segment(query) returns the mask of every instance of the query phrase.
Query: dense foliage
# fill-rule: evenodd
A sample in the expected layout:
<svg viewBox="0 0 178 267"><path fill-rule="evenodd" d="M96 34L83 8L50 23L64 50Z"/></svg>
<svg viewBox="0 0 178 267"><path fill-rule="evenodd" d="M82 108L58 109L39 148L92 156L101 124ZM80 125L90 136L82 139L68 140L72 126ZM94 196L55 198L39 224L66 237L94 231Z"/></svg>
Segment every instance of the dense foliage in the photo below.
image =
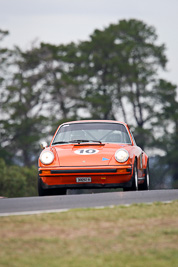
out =
<svg viewBox="0 0 178 267"><path fill-rule="evenodd" d="M154 170L152 179L157 182L155 187L161 184L163 188L169 179L174 187L178 180L177 160L178 156L178 115L177 86L159 76L160 70L165 70L167 62L164 44L158 44L158 39L155 28L141 21L132 19L130 20L121 20L116 24L112 24L102 30L95 30L88 40L83 42L57 45L42 43L36 46L32 46L30 50L22 51L18 46L11 50L3 47L3 38L8 38L8 32L0 29L0 156L8 165L17 165L6 169L6 173L13 184L18 183L19 188L27 187L26 172L22 169L36 164L39 153L39 141L44 138L49 139L59 124L64 121L80 119L114 119L127 122L133 130L138 145L150 151L160 151L152 164ZM3 172L0 172L0 183L5 180ZM16 195L23 195L20 190ZM6 191L1 189L1 194ZM8 196L14 195L7 193Z"/></svg>
<svg viewBox="0 0 178 267"><path fill-rule="evenodd" d="M0 196L11 197L20 197L37 196L37 170L36 166L31 166L30 168L26 167L22 167L15 165L8 166L4 161L3 159L0 159L0 167L1 171L0 182Z"/></svg>

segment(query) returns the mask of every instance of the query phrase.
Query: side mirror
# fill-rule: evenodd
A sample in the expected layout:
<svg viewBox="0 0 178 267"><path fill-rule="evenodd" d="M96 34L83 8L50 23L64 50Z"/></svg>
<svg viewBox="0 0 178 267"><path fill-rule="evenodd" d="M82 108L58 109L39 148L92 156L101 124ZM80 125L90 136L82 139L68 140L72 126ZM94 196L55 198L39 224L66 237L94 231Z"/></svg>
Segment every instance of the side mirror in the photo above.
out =
<svg viewBox="0 0 178 267"><path fill-rule="evenodd" d="M42 149L44 149L49 145L44 141L40 143L41 150Z"/></svg>

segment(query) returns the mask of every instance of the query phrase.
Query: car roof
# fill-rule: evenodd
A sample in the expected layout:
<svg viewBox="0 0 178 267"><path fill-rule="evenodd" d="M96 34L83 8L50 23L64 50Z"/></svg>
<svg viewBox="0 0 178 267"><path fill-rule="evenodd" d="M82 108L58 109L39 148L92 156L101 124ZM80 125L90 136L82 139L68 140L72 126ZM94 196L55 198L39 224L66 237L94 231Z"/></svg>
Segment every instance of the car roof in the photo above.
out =
<svg viewBox="0 0 178 267"><path fill-rule="evenodd" d="M63 125L67 124L80 123L93 123L91 122L98 123L117 123L122 124L126 126L129 126L124 122L113 120L81 120L79 121L71 121L60 124Z"/></svg>

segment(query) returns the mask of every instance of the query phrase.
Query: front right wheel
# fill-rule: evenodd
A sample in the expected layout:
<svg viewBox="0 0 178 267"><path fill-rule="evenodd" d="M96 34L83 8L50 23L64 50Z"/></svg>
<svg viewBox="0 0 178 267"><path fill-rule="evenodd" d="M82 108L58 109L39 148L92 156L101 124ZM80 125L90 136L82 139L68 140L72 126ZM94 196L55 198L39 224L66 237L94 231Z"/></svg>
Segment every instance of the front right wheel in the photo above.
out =
<svg viewBox="0 0 178 267"><path fill-rule="evenodd" d="M132 183L131 187L128 187L122 189L125 191L138 191L138 174L137 165L137 161L134 162L133 174L131 180L132 178Z"/></svg>

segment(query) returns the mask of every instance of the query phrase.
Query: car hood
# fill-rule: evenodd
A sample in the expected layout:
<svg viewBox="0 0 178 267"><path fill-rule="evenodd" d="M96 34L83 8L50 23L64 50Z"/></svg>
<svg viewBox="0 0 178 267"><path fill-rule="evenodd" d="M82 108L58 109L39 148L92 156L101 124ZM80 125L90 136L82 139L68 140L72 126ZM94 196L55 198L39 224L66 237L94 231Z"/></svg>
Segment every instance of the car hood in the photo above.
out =
<svg viewBox="0 0 178 267"><path fill-rule="evenodd" d="M64 167L81 166L104 166L109 165L114 156L116 151L121 148L126 148L131 145L117 144L95 144L91 143L93 144L81 144L73 145L75 144L62 145L58 145L53 147L53 149L55 149L58 159L59 163L59 166ZM115 163L117 163L116 160Z"/></svg>

